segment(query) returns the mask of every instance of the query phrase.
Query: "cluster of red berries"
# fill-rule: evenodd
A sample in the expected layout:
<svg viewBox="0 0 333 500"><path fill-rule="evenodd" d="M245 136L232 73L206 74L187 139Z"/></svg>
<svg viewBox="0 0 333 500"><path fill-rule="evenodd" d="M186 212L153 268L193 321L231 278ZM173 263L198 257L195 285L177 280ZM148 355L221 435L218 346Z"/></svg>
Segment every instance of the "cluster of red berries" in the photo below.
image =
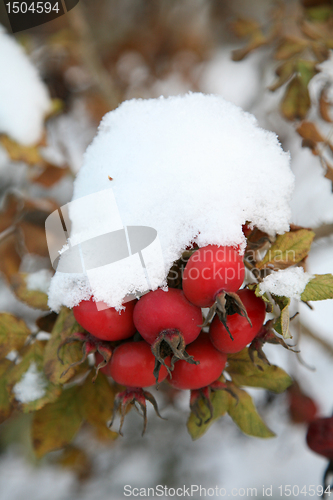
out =
<svg viewBox="0 0 333 500"><path fill-rule="evenodd" d="M138 300L126 303L126 308L119 313L113 308L98 310L93 299L83 301L73 309L76 320L90 335L86 342L88 349L86 353L97 350L96 361L102 371L117 383L126 387L125 391L117 395L115 406L124 417L128 404L137 403L146 415L145 400L150 400L157 411L155 400L144 388L160 383L166 378L175 389L203 391L209 386L222 389L227 387L218 381L227 363L227 354L239 352L255 338L264 323L265 315L265 302L247 288L241 289L245 274L243 259L233 247L209 245L193 252L187 263L182 276L182 289L175 288L159 289L149 292ZM202 315L202 308L210 308L204 321ZM108 345L112 352L107 357ZM202 328L210 326L208 332Z"/></svg>

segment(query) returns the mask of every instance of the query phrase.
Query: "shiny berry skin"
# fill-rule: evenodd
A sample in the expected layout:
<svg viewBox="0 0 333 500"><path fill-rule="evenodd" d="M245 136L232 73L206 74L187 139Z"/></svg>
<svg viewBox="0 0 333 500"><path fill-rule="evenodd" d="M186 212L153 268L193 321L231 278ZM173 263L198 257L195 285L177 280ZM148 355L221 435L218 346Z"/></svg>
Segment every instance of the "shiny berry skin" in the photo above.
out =
<svg viewBox="0 0 333 500"><path fill-rule="evenodd" d="M212 344L207 334L203 332L194 342L187 346L187 353L192 356L201 363L197 365L190 364L185 361L177 361L172 373L172 377L169 381L172 386L176 388L185 390L190 389L198 389L207 386L219 378L225 366L227 358L224 354L220 353Z"/></svg>
<svg viewBox="0 0 333 500"><path fill-rule="evenodd" d="M253 291L246 289L238 290L237 294L243 303L253 327L249 323L246 318L238 314L228 315L226 321L231 334L234 340L231 339L226 329L217 316L215 317L210 326L209 332L211 341L219 351L227 354L239 352L249 344L256 336L264 323L265 315L265 304L263 300L255 295Z"/></svg>
<svg viewBox="0 0 333 500"><path fill-rule="evenodd" d="M322 455L330 460L333 460L333 416L328 418L318 418L312 421L309 425L307 434L306 438L307 444L311 450L318 454Z"/></svg>
<svg viewBox="0 0 333 500"><path fill-rule="evenodd" d="M133 318L135 326L141 335L148 343L153 344L161 332L168 330L179 330L183 337L186 344L193 342L198 336L201 330L202 318L202 314L200 309L189 302L184 295L181 289L169 288L167 292L160 289L152 291L140 298L134 309Z"/></svg>
<svg viewBox="0 0 333 500"><path fill-rule="evenodd" d="M155 385L155 378L153 372L155 364L155 358L151 351L151 347L146 341L138 341L136 342L127 342L120 345L114 350L109 366L109 373L114 380L116 382L127 387L135 387L141 388ZM167 371L165 367L161 366L159 374L158 382L163 381L167 375Z"/></svg>
<svg viewBox="0 0 333 500"><path fill-rule="evenodd" d="M215 300L217 294L221 292L235 292L239 289L243 282L245 274L245 268L242 258L239 254L233 247L212 245L208 245L195 251L188 261L184 270L182 283L184 294L189 301L199 307L211 307Z"/></svg>
<svg viewBox="0 0 333 500"><path fill-rule="evenodd" d="M125 309L119 312L114 308L109 308L101 310L97 309L96 303L92 299L82 301L76 306L73 309L74 316L77 322L88 332L101 340L112 341L127 339L133 335L136 331L133 320L133 312L136 301L126 302Z"/></svg>

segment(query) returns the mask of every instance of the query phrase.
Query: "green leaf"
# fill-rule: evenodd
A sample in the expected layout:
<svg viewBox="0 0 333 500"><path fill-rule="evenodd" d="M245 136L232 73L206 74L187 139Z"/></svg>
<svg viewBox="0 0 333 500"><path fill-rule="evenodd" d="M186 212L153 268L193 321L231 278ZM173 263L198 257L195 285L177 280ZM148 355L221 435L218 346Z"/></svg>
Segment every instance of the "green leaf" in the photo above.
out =
<svg viewBox="0 0 333 500"><path fill-rule="evenodd" d="M255 407L251 397L247 392L235 386L232 387L233 392L237 395L238 401L229 395L229 406L228 413L233 420L244 433L255 437L266 438L274 437L275 435L266 425L258 413Z"/></svg>
<svg viewBox="0 0 333 500"><path fill-rule="evenodd" d="M2 359L0 362L0 424L6 420L11 415L12 407L10 399L10 395L8 389L8 385L6 377L6 372L11 364L11 362L7 359Z"/></svg>
<svg viewBox="0 0 333 500"><path fill-rule="evenodd" d="M297 64L296 68L300 76L301 81L304 86L307 87L310 82L310 80L319 72L316 68L316 63L317 62L308 60L302 59L297 60Z"/></svg>
<svg viewBox="0 0 333 500"><path fill-rule="evenodd" d="M284 96L281 102L280 107L281 112L285 119L290 121L301 120L305 119L309 110L311 106L311 101L308 89L300 75L296 75L292 79L287 86Z"/></svg>
<svg viewBox="0 0 333 500"><path fill-rule="evenodd" d="M322 5L315 7L307 8L306 11L307 16L310 20L315 21L324 22L328 20L332 15L332 7L328 5Z"/></svg>
<svg viewBox="0 0 333 500"><path fill-rule="evenodd" d="M294 75L295 71L295 61L291 60L292 61L287 61L279 66L278 67L275 72L278 78L277 79L268 89L271 91L275 91L283 85Z"/></svg>
<svg viewBox="0 0 333 500"><path fill-rule="evenodd" d="M257 268L260 269L266 268L277 269L284 269L300 262L307 256L310 250L315 234L314 232L306 229L300 229L300 230L289 232L282 235L278 235L275 242L267 252L263 260L257 263Z"/></svg>
<svg viewBox="0 0 333 500"><path fill-rule="evenodd" d="M92 380L95 374L93 370L86 379L80 391L81 405L81 409L84 419L95 428L96 431L99 438L108 439L114 439L118 437L118 433L110 430L107 425L107 422L111 419L113 412L114 397L117 390L115 386L111 386L104 374L100 372L93 384Z"/></svg>
<svg viewBox="0 0 333 500"><path fill-rule="evenodd" d="M44 361L44 369L46 377L55 385L66 383L76 372L76 368L70 368L66 374L62 377L62 373L73 363L80 360L82 357L82 344L79 342L68 344L61 348L59 354L64 364L62 364L57 355L59 345L74 332L84 331L76 321L72 311L64 307L61 311L53 328L52 335L45 348Z"/></svg>
<svg viewBox="0 0 333 500"><path fill-rule="evenodd" d="M80 428L83 419L80 407L81 400L79 396L80 387L75 386L64 391L55 402L46 405L34 414L32 425L32 436L33 446L36 456L40 458L49 452L62 448L71 442Z"/></svg>
<svg viewBox="0 0 333 500"><path fill-rule="evenodd" d="M312 280L308 282L301 296L302 301L313 301L320 300L333 299L333 274L326 274L324 275L316 275Z"/></svg>
<svg viewBox="0 0 333 500"><path fill-rule="evenodd" d="M276 332L283 336L284 339L292 338L289 327L290 323L289 308L290 302L290 298L273 295L272 296L274 300L280 308L280 316L276 321L273 326Z"/></svg>
<svg viewBox="0 0 333 500"><path fill-rule="evenodd" d="M31 332L30 331L23 320L18 318L11 314L7 313L0 313L0 358L4 358L10 351L14 350L20 350L24 345L27 339Z"/></svg>
<svg viewBox="0 0 333 500"><path fill-rule="evenodd" d="M48 298L47 294L37 290L29 290L27 287L26 278L28 275L24 273L20 273L13 276L11 280L11 286L13 291L19 300L25 303L29 306L34 308L43 310L48 311L49 309L47 302L48 302Z"/></svg>
<svg viewBox="0 0 333 500"><path fill-rule="evenodd" d="M276 393L280 393L284 391L291 385L293 381L285 371L277 366L273 365L269 365L260 360L256 352L254 353L255 361L255 365L251 360L248 351L248 347L241 352L228 356L228 365L226 369L232 379L233 383L239 386L260 387L272 391ZM257 367L260 366L261 370Z"/></svg>
<svg viewBox="0 0 333 500"><path fill-rule="evenodd" d="M229 405L229 395L226 391L222 390L218 390L211 393L211 400L213 408L213 417L209 422L205 423L205 421L209 419L210 415L209 410L203 400L199 401L199 405L202 416L202 423L200 426L197 417L193 412L191 412L187 422L187 429L193 440L199 439L207 431L214 421L221 417L227 412Z"/></svg>

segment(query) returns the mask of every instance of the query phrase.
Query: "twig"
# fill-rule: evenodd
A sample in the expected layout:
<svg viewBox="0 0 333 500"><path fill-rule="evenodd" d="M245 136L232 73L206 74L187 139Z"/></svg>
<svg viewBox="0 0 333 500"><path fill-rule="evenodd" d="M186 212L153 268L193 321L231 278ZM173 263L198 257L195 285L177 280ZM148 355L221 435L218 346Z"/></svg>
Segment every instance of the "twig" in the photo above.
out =
<svg viewBox="0 0 333 500"><path fill-rule="evenodd" d="M327 352L333 357L333 345L332 345L323 339L319 337L312 331L302 323L300 323L301 332L303 333L310 338L314 340Z"/></svg>
<svg viewBox="0 0 333 500"><path fill-rule="evenodd" d="M321 238L327 237L332 235L333 233L333 224L324 224L313 230L315 234L315 238L313 239L317 240Z"/></svg>

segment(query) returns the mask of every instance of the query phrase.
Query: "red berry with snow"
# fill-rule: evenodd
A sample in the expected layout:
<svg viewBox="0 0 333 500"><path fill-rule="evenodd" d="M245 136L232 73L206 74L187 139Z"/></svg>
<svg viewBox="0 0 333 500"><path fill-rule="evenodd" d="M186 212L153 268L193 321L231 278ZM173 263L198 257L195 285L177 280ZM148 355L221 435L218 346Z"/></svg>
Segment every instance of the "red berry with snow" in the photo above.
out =
<svg viewBox="0 0 333 500"><path fill-rule="evenodd" d="M243 282L245 274L245 268L242 258L239 254L233 247L212 245L208 245L195 251L190 258L185 268L183 276L183 290L186 297L190 302L200 307L210 307L213 305L217 295L222 292L235 292L239 289Z"/></svg>
<svg viewBox="0 0 333 500"><path fill-rule="evenodd" d="M89 300L83 300L76 306L73 309L74 316L77 322L86 330L91 334L100 339L108 341L113 341L126 339L132 336L136 331L133 320L133 312L136 301L127 302L124 310L118 312L115 308L110 308L99 310L97 308L96 303L92 298Z"/></svg>

